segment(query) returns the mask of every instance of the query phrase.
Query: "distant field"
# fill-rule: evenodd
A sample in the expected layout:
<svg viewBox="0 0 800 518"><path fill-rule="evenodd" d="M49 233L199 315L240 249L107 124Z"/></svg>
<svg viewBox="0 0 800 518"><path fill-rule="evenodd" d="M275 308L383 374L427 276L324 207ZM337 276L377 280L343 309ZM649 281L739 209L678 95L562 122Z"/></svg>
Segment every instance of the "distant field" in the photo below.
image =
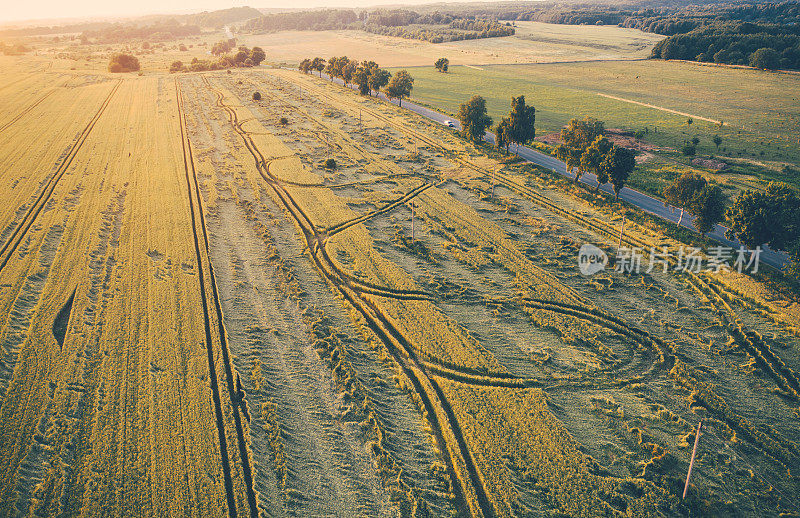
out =
<svg viewBox="0 0 800 518"><path fill-rule="evenodd" d="M415 79L413 99L456 113L459 104L474 94L485 96L490 114L497 120L508 111L511 95L525 95L528 102L537 107L537 135L558 131L572 117L593 116L606 122L606 127L648 131L645 140L659 147L673 149L659 155L686 162L674 150L680 148L684 140L699 136L698 154L717 154L734 157L743 164L733 170L733 174L756 174L795 182L794 178L781 172L785 164L800 165L800 104L798 98L800 75L767 73L760 71L701 66L687 63L652 61L617 62L572 63L483 67L479 69L455 66L448 74L437 73L432 67L415 68L411 72ZM718 152L711 139L716 133L724 139ZM687 125L687 115L693 116L693 124ZM723 127L702 118L723 122Z"/></svg>
<svg viewBox="0 0 800 518"><path fill-rule="evenodd" d="M510 37L494 38L437 44L415 40L376 35L359 31L289 31L260 35L240 35L239 39L247 46L257 45L264 48L270 61L281 61L295 63L311 55L344 55L357 59L372 59L384 66L411 66L430 65L436 59L445 55L452 64L473 64L532 63L600 59L633 59L646 57L651 47L664 37L633 29L599 26L572 26L518 21L517 35Z"/></svg>

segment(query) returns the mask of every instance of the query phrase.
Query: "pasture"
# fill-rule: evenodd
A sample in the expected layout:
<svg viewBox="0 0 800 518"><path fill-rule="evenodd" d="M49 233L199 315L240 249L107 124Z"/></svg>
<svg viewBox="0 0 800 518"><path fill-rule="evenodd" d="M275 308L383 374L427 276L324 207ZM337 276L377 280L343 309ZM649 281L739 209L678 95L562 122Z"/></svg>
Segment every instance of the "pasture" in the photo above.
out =
<svg viewBox="0 0 800 518"><path fill-rule="evenodd" d="M511 96L525 95L527 102L537 108L537 136L558 132L571 118L589 116L605 121L607 128L646 132L642 139L654 148L655 161L645 167L647 176L662 168L669 179L669 167L691 168L690 161L678 152L684 142L696 136L700 139L696 154L730 158L731 168L715 175L721 183L729 183L734 190L774 179L797 184L797 173L787 173L786 166L797 171L800 167L800 105L798 98L800 75L672 62L645 60L501 66L486 66L479 69L455 66L446 74L438 73L432 66L412 68L411 74L416 78L411 98L453 114L473 94L486 98L489 114L497 121L508 112ZM654 179L638 185L654 192L660 192L663 183ZM712 141L714 134L723 138L719 150Z"/></svg>

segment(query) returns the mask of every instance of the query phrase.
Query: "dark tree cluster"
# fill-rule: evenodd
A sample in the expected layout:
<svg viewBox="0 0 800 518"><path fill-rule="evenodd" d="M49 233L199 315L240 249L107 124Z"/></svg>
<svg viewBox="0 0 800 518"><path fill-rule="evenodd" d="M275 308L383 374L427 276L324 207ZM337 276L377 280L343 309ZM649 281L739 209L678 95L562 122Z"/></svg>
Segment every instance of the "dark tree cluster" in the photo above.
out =
<svg viewBox="0 0 800 518"><path fill-rule="evenodd" d="M495 131L495 142L498 148L505 148L507 154L511 144L524 145L535 138L535 107L526 105L524 96L520 96L511 98L511 109L507 118L506 116L499 122Z"/></svg>
<svg viewBox="0 0 800 518"><path fill-rule="evenodd" d="M338 30L343 29L362 30L372 33L409 39L416 39L436 43L513 35L515 30L510 23L502 24L492 19L466 19L456 13L443 13L438 11L422 14L414 10L402 9L380 9L358 12L348 9L326 9L322 10L271 14L250 20L243 25L243 29L252 32L274 32L284 30Z"/></svg>
<svg viewBox="0 0 800 518"><path fill-rule="evenodd" d="M262 13L255 8L244 6L246 7L236 7L208 12L203 12L195 14L189 16L188 23L199 25L203 27L208 27L218 29L231 24L255 18L261 17Z"/></svg>
<svg viewBox="0 0 800 518"><path fill-rule="evenodd" d="M759 25L748 22L741 23L717 23L707 26L703 26L685 34L674 35L658 43L652 51L652 57L664 59L680 59L750 66L766 69L786 68L791 69L800 69L800 26Z"/></svg>
<svg viewBox="0 0 800 518"><path fill-rule="evenodd" d="M197 35L201 33L200 27L193 25L185 25L173 20L149 25L123 24L115 24L102 29L84 32L81 37L82 40L105 44L122 43L139 40L160 41L169 41Z"/></svg>
<svg viewBox="0 0 800 518"><path fill-rule="evenodd" d="M270 14L247 21L243 26L243 30L262 33L274 32L286 30L336 30L348 28L352 24L358 21L358 17L355 11L347 9L323 9L325 10L305 11Z"/></svg>
<svg viewBox="0 0 800 518"><path fill-rule="evenodd" d="M250 49L244 46L235 47L235 40L226 40L213 45L211 53L219 57L215 60L202 60L196 57L187 66L181 61L176 61L171 64L170 68L170 72L184 72L188 71L195 72L213 70L220 70L241 67L247 67L258 66L267 56L261 47L254 47Z"/></svg>
<svg viewBox="0 0 800 518"><path fill-rule="evenodd" d="M140 63L136 57L128 54L119 53L111 57L108 68L109 72L116 73L123 73L136 71L140 71Z"/></svg>

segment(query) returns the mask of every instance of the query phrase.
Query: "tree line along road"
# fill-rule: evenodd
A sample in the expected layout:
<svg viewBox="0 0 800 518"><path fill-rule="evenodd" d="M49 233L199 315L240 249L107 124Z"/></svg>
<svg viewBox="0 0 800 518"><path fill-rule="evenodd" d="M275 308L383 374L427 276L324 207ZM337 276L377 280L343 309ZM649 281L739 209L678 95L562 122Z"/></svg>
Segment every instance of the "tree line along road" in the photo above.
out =
<svg viewBox="0 0 800 518"><path fill-rule="evenodd" d="M663 201L649 195L628 187L623 187L619 195L620 199L631 204L648 213L663 219L677 224L681 210L669 205L665 205ZM574 179L575 174L567 170L566 163L556 158L525 146L514 146L512 152L529 162L553 171L568 178ZM379 93L380 98L441 124L445 126L448 121L453 121L455 131L461 131L461 125L458 121L449 116L407 100L403 101L401 106L397 100L387 98L384 93ZM788 254L772 250L763 245L760 258L761 262L780 270L790 262ZM707 236L724 246L730 247L738 250L741 244L738 240L731 240L725 237L727 227L717 224L714 230L708 233ZM580 177L580 182L591 187L597 187L597 180L595 174L587 173ZM697 233L691 222L693 216L687 212L680 226ZM494 145L494 133L487 131L483 139ZM614 193L610 184L604 184L599 189L612 195ZM342 79L334 78L334 82L344 86ZM323 73L322 77L330 79L328 75Z"/></svg>

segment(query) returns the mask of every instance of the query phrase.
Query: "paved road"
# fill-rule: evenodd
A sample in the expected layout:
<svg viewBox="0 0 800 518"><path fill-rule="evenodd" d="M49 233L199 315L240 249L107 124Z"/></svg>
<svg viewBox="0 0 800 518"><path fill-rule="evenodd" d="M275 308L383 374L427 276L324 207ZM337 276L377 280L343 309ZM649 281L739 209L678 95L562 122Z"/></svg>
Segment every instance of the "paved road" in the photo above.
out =
<svg viewBox="0 0 800 518"><path fill-rule="evenodd" d="M628 187L624 187L619 194L621 199L649 213L674 223L678 222L680 215L680 210L670 206L665 206L662 201L649 195ZM526 160L537 165L556 172L573 180L575 176L572 172L567 171L566 164L554 157L525 146L512 146L511 151ZM458 131L462 128L458 121L444 114L406 100L401 102L402 107L444 125L449 121L453 122L454 130ZM764 263L776 268L782 268L790 262L787 253L774 251L765 246L759 259ZM706 235L724 246L739 249L741 245L737 240L730 240L725 237L726 227L718 224L714 230ZM580 177L580 182L592 187L598 186L595 174L588 173ZM692 231L697 232L691 223L693 218L691 214L685 213L680 225ZM614 194L610 184L604 184L599 188L604 192ZM494 143L494 134L487 131L484 138L487 142ZM394 104L400 104L395 100L387 99L385 95L381 93L379 97ZM343 84L342 80L336 79L336 83Z"/></svg>

